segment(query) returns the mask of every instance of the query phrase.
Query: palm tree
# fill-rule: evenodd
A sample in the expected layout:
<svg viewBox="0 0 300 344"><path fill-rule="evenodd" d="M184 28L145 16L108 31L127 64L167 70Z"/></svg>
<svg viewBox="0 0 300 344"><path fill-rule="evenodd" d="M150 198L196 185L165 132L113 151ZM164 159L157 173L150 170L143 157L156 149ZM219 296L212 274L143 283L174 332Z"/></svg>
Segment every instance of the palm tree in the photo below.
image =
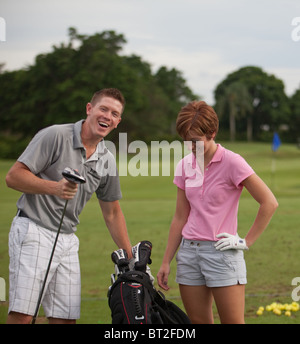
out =
<svg viewBox="0 0 300 344"><path fill-rule="evenodd" d="M251 116L253 109L252 99L248 91L246 85L239 81L237 81L230 84L225 90L224 94L218 99L217 106L218 111L221 116L227 111L229 112L229 120L230 138L231 142L235 140L236 132L236 120L239 116L241 118L247 116L247 137L248 141L252 141L252 118Z"/></svg>

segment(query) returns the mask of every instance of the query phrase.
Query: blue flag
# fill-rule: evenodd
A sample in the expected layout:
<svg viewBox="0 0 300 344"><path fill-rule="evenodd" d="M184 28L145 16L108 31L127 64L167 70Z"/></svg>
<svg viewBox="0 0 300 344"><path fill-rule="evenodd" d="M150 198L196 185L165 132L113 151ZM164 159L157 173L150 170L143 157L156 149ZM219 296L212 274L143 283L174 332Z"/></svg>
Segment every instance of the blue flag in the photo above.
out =
<svg viewBox="0 0 300 344"><path fill-rule="evenodd" d="M281 144L280 138L278 134L278 133L275 132L273 136L272 149L275 153L278 150Z"/></svg>

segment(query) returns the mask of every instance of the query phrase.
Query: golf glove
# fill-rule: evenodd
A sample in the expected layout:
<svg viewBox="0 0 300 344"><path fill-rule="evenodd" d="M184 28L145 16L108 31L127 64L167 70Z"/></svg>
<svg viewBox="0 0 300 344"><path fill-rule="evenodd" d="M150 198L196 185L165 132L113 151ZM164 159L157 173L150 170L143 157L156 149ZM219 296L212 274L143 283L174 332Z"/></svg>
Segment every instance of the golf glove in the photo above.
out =
<svg viewBox="0 0 300 344"><path fill-rule="evenodd" d="M233 235L226 233L222 233L215 236L218 238L223 238L216 242L215 247L216 249L221 251L233 249L240 250L248 250L248 248L246 244L246 240L239 237L238 234L234 235Z"/></svg>

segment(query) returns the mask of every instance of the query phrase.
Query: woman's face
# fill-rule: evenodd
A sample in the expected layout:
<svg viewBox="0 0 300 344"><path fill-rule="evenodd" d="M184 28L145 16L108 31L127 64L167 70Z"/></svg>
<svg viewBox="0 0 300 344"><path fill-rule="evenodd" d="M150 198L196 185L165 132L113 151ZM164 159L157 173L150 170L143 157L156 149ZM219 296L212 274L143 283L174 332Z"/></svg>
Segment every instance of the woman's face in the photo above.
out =
<svg viewBox="0 0 300 344"><path fill-rule="evenodd" d="M213 139L209 139L208 140L206 136L198 136L200 135L192 131L187 134L187 135L185 139L185 142L187 142L189 148L195 155L200 153L201 155L201 151L203 148L202 154L206 155L208 153L214 148L215 144L214 140Z"/></svg>

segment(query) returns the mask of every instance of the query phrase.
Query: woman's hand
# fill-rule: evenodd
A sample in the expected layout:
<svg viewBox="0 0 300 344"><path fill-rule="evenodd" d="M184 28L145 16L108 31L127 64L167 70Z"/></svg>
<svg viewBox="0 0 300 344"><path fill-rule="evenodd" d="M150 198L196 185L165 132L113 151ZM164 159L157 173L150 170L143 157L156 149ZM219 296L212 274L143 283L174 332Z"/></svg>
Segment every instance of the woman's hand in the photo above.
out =
<svg viewBox="0 0 300 344"><path fill-rule="evenodd" d="M167 291L168 289L169 291L168 281L168 277L170 273L170 264L162 264L159 271L158 270L157 279L158 285L163 289Z"/></svg>

